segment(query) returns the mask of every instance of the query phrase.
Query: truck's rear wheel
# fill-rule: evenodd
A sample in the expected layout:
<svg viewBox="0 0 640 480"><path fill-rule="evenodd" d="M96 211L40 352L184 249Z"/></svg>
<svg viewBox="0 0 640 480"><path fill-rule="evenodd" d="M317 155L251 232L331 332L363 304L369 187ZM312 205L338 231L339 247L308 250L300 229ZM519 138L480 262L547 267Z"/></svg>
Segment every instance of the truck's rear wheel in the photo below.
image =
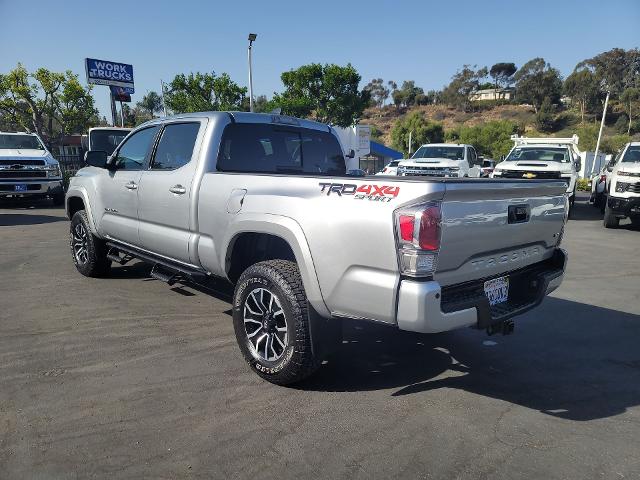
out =
<svg viewBox="0 0 640 480"><path fill-rule="evenodd" d="M86 212L84 210L80 210L73 215L70 227L70 245L72 257L77 270L83 275L90 277L97 277L106 275L110 268L111 262L107 257L106 247L103 241L92 234Z"/></svg>
<svg viewBox="0 0 640 480"><path fill-rule="evenodd" d="M605 208L604 215L604 219L603 223L606 228L615 228L619 226L619 223L620 219L614 215L608 205L606 205Z"/></svg>
<svg viewBox="0 0 640 480"><path fill-rule="evenodd" d="M314 355L311 343L308 303L298 268L294 262L282 260L269 260L252 265L242 274L235 288L233 303L233 320L236 337L243 356L250 366L258 375L272 383L283 385L295 383L311 375L318 367L320 362Z"/></svg>

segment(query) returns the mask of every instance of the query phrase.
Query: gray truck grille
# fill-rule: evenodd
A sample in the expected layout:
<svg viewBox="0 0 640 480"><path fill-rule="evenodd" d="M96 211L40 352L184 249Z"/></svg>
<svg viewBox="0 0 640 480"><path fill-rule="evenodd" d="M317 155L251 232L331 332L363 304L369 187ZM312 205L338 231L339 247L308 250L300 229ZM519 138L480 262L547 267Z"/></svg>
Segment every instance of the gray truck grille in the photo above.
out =
<svg viewBox="0 0 640 480"><path fill-rule="evenodd" d="M4 179L13 178L39 178L46 177L47 172L43 170L0 170L0 178Z"/></svg>
<svg viewBox="0 0 640 480"><path fill-rule="evenodd" d="M559 172L530 171L531 170L502 170L502 178L524 178L547 179L561 179L561 173Z"/></svg>
<svg viewBox="0 0 640 480"><path fill-rule="evenodd" d="M29 166L45 166L45 160L38 160L32 159L34 160L24 159L17 159L15 160L0 160L0 166L5 166L9 165L10 166L14 165Z"/></svg>

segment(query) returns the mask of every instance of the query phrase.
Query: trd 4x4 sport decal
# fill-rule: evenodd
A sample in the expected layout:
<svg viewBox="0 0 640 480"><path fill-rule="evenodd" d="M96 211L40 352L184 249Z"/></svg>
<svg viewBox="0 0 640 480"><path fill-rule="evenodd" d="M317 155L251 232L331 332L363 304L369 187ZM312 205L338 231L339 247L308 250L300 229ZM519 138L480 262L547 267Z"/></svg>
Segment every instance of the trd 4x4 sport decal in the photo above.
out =
<svg viewBox="0 0 640 480"><path fill-rule="evenodd" d="M330 183L318 183L321 188L321 193L326 193L326 195L336 194L339 196L348 195L352 196L357 200L366 200L384 202L389 202L399 194L400 187L395 186L371 184L358 185L354 184Z"/></svg>

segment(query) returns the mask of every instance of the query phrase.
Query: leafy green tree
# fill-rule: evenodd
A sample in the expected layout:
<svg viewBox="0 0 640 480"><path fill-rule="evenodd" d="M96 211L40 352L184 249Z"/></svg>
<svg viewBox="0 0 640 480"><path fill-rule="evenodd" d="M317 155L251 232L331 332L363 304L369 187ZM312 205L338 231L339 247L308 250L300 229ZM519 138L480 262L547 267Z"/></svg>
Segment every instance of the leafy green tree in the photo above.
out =
<svg viewBox="0 0 640 480"><path fill-rule="evenodd" d="M600 151L607 154L614 154L623 148L625 144L631 141L631 137L628 135L621 134L623 135L615 135L602 138L600 146Z"/></svg>
<svg viewBox="0 0 640 480"><path fill-rule="evenodd" d="M509 63L501 62L502 63L497 63L492 66L489 71L489 75L494 79L494 88L498 89L499 86L505 87L509 87L512 81L513 76L517 70L517 66L513 63Z"/></svg>
<svg viewBox="0 0 640 480"><path fill-rule="evenodd" d="M206 111L217 111L240 110L243 104L247 91L246 87L241 87L232 80L226 72L218 76L214 72L210 74L197 72L187 75L179 74L171 81L165 94L165 100L167 107L175 113L180 113Z"/></svg>
<svg viewBox="0 0 640 480"><path fill-rule="evenodd" d="M584 122L585 113L593 110L598 107L600 91L598 80L595 74L588 69L576 70L565 79L564 86L564 92L579 106L581 114L581 122Z"/></svg>
<svg viewBox="0 0 640 480"><path fill-rule="evenodd" d="M511 135L518 133L518 127L515 123L504 120L496 120L472 126L463 126L458 129L451 131L447 130L447 141L457 141L461 143L474 145L481 154L497 159L507 154L513 145Z"/></svg>
<svg viewBox="0 0 640 480"><path fill-rule="evenodd" d="M516 82L516 100L522 103L528 103L533 105L536 113L541 106L544 100L548 97L553 105L559 102L562 90L562 82L560 74L558 70L552 67L542 58L534 58L523 65L515 74L513 78Z"/></svg>
<svg viewBox="0 0 640 480"><path fill-rule="evenodd" d="M258 95L254 101L254 112L259 113L268 113L272 111L276 108L272 101L268 100L266 95Z"/></svg>
<svg viewBox="0 0 640 480"><path fill-rule="evenodd" d="M585 151L594 151L595 149L598 134L599 130L599 125L592 123L587 123L582 125L576 129L576 133L579 138L579 146L580 150Z"/></svg>
<svg viewBox="0 0 640 480"><path fill-rule="evenodd" d="M163 110L162 99L161 95L154 91L150 91L135 105L143 110L148 114L149 118L153 118L155 114L160 112Z"/></svg>
<svg viewBox="0 0 640 480"><path fill-rule="evenodd" d="M54 143L64 135L83 132L95 123L98 114L91 92L91 87L82 87L76 75L69 71L58 73L42 68L30 74L22 64L18 66L7 74L0 75L0 109L6 122L25 130L35 132L48 144Z"/></svg>
<svg viewBox="0 0 640 480"><path fill-rule="evenodd" d="M601 53L591 58L579 63L577 67L589 68L603 85L605 90L609 90L614 98L618 98L626 88L633 87L640 87L640 53L637 48L627 51L620 48L614 48L614 49Z"/></svg>
<svg viewBox="0 0 640 480"><path fill-rule="evenodd" d="M549 97L546 96L536 114L536 125L539 130L543 132L552 132L555 126L554 115L554 107Z"/></svg>
<svg viewBox="0 0 640 480"><path fill-rule="evenodd" d="M358 87L361 77L351 64L344 67L333 64L308 64L280 75L286 89L280 94L275 94L273 100L274 104L282 108L283 113L294 116L310 118L317 121L344 127L355 124L370 101L370 93L366 90L359 91Z"/></svg>
<svg viewBox="0 0 640 480"><path fill-rule="evenodd" d="M414 151L418 146L428 143L435 143L442 142L444 138L444 132L443 125L437 122L433 122L425 118L423 112L414 111L396 122L391 133L392 144L394 148L408 154ZM409 135L411 131L412 143L411 152L409 150Z"/></svg>
<svg viewBox="0 0 640 480"><path fill-rule="evenodd" d="M624 108L627 115L628 119L627 135L630 135L631 131L632 122L634 112L637 116L637 113L640 109L640 88L631 87L624 90L620 96L620 100Z"/></svg>
<svg viewBox="0 0 640 480"><path fill-rule="evenodd" d="M471 93L477 90L480 83L487 75L487 67L477 69L477 66L464 65L463 68L454 75L451 82L443 91L443 99L445 103L462 109L466 111L470 109L471 104L470 97Z"/></svg>

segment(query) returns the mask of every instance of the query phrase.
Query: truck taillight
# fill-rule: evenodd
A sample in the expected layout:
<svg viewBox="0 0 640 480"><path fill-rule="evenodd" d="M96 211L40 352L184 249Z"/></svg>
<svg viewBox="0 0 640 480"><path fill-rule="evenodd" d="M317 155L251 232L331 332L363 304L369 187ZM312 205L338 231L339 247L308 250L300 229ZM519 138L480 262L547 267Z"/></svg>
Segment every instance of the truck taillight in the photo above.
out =
<svg viewBox="0 0 640 480"><path fill-rule="evenodd" d="M414 276L420 276L432 274L435 270L437 255L440 246L441 226L441 212L439 203L429 203L401 208L395 212L396 231L400 269L403 274Z"/></svg>

